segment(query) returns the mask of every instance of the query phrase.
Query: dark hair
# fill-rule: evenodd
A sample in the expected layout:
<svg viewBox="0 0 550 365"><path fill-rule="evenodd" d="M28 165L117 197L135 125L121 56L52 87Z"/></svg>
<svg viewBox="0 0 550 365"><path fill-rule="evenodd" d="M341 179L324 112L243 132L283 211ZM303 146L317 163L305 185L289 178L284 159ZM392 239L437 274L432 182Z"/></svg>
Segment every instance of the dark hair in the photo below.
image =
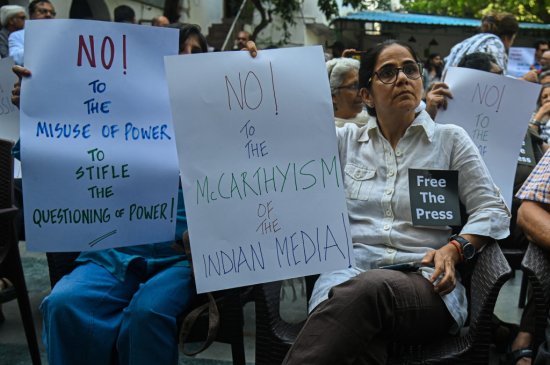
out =
<svg viewBox="0 0 550 365"><path fill-rule="evenodd" d="M536 50L538 50L539 46L542 45L549 45L549 42L547 40L543 39L539 39L535 41L533 45Z"/></svg>
<svg viewBox="0 0 550 365"><path fill-rule="evenodd" d="M121 6L117 6L114 10L114 22L133 23L135 20L135 13L133 9L129 6L125 5L119 5Z"/></svg>
<svg viewBox="0 0 550 365"><path fill-rule="evenodd" d="M437 57L441 57L442 56L438 53L431 53L424 64L424 69L428 72L430 72L432 67L436 68L435 69L437 78L441 79L444 66L445 65L441 64L438 66L432 64L433 59Z"/></svg>
<svg viewBox="0 0 550 365"><path fill-rule="evenodd" d="M498 13L494 13L487 15L482 18L481 27L481 32L486 33L491 33L496 35L500 37L506 36L511 37L518 32L519 26L516 18L513 14L502 12Z"/></svg>
<svg viewBox="0 0 550 365"><path fill-rule="evenodd" d="M197 36L201 50L204 53L208 52L208 46L207 41L204 35L202 34L200 26L194 24L176 23L168 26L169 27L176 28L180 30L179 38L179 42L180 48L188 38L194 35Z"/></svg>
<svg viewBox="0 0 550 365"><path fill-rule="evenodd" d="M34 13L38 4L43 3L47 3L53 6L49 0L34 0L28 5L29 15L29 16Z"/></svg>
<svg viewBox="0 0 550 365"><path fill-rule="evenodd" d="M489 72L491 71L492 63L497 64L497 62L494 56L490 54L481 52L477 52L465 55L460 61L457 66L467 68L479 70Z"/></svg>
<svg viewBox="0 0 550 365"><path fill-rule="evenodd" d="M398 45L407 49L411 54L414 60L418 63L418 58L415 52L410 45L401 41L390 39L378 44L362 55L359 73L359 84L361 88L371 89L371 84L370 80L374 74L375 70L375 67L379 57L383 50L392 45ZM376 112L374 108L370 108L367 104L366 108L369 115L376 116Z"/></svg>

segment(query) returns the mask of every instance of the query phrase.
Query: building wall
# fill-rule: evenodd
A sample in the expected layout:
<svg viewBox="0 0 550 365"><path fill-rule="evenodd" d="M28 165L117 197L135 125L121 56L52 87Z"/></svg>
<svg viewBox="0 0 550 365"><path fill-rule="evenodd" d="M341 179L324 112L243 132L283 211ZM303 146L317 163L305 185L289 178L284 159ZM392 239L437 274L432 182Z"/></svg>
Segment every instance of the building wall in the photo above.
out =
<svg viewBox="0 0 550 365"><path fill-rule="evenodd" d="M183 5L184 9L189 9L182 13L181 22L197 24L201 27L206 36L209 28L214 23L222 22L224 2L223 0L210 0L206 1L202 0L183 0Z"/></svg>
<svg viewBox="0 0 550 365"><path fill-rule="evenodd" d="M421 58L425 58L431 53L438 53L444 56L448 55L452 46L477 33L477 29L470 27L455 27L433 26L393 23L386 23L382 24L382 31L380 35L369 35L365 33L365 28L363 22L345 22L346 24L338 25L337 28L341 33L341 37L347 47L351 47L363 50L367 50L376 44L387 39L396 39L409 43ZM531 47L536 39L543 37L539 32L520 30L513 46L518 47ZM435 40L438 44L434 46L429 46L431 40ZM415 37L415 42L410 42L411 37Z"/></svg>

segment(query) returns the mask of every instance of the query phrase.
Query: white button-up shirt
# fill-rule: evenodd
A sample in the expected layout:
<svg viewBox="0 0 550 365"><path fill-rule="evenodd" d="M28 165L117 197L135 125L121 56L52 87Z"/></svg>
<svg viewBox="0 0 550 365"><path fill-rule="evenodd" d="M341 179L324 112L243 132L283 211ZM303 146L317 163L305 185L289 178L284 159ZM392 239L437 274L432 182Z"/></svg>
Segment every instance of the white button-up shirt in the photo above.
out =
<svg viewBox="0 0 550 365"><path fill-rule="evenodd" d="M375 118L371 118L366 126L360 128L355 125L348 125L337 129L340 156L356 262L357 267L321 275L316 284L310 303L310 311L327 298L330 288L343 282L363 271L387 265L421 260L429 250L437 249L447 244L451 231L449 226L413 226L409 192L408 169L458 170L459 196L469 217L460 234L470 234L502 239L508 236L510 214L476 147L465 131L459 126L437 124L422 110L406 131L394 150L381 133ZM464 324L467 316L467 305L464 287L459 282L452 292L442 297L457 324L455 331ZM432 268L421 268L425 277L431 276Z"/></svg>

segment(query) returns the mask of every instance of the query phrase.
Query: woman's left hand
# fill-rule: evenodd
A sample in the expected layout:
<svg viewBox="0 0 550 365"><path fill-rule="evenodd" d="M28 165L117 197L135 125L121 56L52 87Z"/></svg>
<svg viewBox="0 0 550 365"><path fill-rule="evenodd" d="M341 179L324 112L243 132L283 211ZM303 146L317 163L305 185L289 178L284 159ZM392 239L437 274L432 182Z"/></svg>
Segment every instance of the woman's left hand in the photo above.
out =
<svg viewBox="0 0 550 365"><path fill-rule="evenodd" d="M243 48L242 51L248 51L253 58L255 58L257 55L258 50L254 41L249 41L246 43L246 47Z"/></svg>
<svg viewBox="0 0 550 365"><path fill-rule="evenodd" d="M455 265L462 259L454 246L450 244L447 244L437 250L433 250L427 253L422 260L422 265L429 266L434 266L434 271L430 279L431 283L435 283L442 274L441 278L434 286L435 291L441 295L445 295L451 292L456 287L456 282Z"/></svg>
<svg viewBox="0 0 550 365"><path fill-rule="evenodd" d="M433 120L435 119L438 109L440 108L447 109L448 99L452 99L452 94L449 89L448 85L443 82L437 82L432 85L430 89L426 95L426 110Z"/></svg>

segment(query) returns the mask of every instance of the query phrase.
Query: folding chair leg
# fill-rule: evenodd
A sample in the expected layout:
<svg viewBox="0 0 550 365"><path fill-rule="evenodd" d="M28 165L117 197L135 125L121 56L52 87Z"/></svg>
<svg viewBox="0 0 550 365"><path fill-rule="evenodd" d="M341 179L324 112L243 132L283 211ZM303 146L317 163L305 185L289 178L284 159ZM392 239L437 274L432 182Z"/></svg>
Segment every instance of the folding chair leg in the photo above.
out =
<svg viewBox="0 0 550 365"><path fill-rule="evenodd" d="M12 267L13 273L14 273L13 282L17 295L17 299L21 317L23 324L26 337L32 362L33 365L41 365L40 352L38 345L35 327L29 298L23 271L18 246L13 246L7 258L6 258Z"/></svg>

